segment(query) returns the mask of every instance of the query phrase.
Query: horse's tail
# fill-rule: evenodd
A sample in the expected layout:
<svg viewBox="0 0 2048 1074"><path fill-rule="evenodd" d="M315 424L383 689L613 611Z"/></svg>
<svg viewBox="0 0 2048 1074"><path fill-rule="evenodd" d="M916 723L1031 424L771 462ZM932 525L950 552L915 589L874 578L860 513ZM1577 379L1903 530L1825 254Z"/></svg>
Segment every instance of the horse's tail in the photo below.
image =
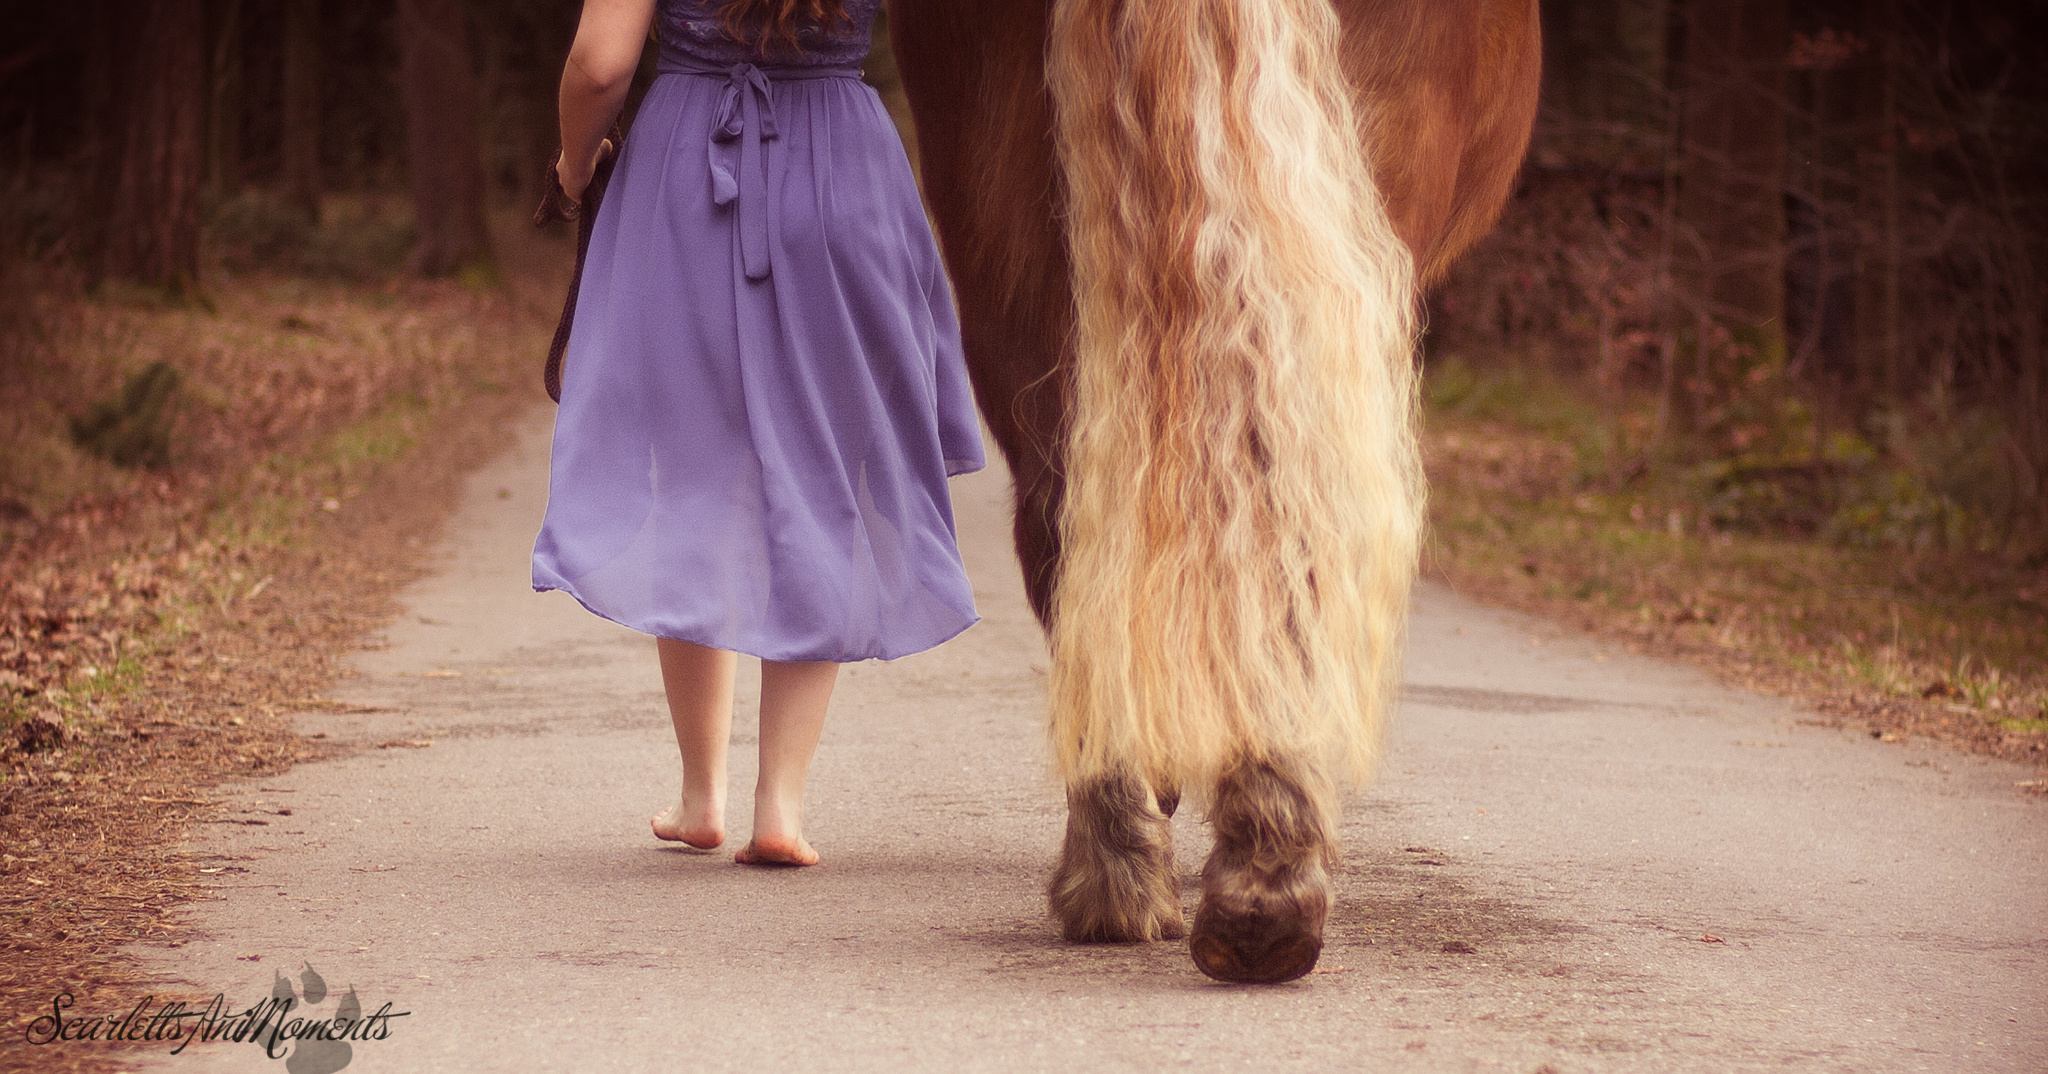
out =
<svg viewBox="0 0 2048 1074"><path fill-rule="evenodd" d="M1339 22L1329 0L1055 0L1048 61L1077 308L1060 579L1051 615L1053 728L1063 774L1073 781L1121 771L1198 793L1235 765L1268 761L1365 775L1395 688L1421 523L1422 483L1411 423L1415 406L1413 268L1372 180L1338 50Z"/></svg>

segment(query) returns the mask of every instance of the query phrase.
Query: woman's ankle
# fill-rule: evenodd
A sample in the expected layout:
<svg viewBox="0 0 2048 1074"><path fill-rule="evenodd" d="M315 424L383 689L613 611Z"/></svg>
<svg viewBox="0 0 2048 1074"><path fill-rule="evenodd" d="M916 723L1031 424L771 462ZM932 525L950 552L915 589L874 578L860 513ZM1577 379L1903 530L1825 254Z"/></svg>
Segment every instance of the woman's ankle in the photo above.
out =
<svg viewBox="0 0 2048 1074"><path fill-rule="evenodd" d="M711 849L723 844L726 835L724 826L723 803L717 801L693 803L686 797L680 797L673 807L650 818L651 829L658 839L681 842L700 849Z"/></svg>
<svg viewBox="0 0 2048 1074"><path fill-rule="evenodd" d="M793 790L757 786L754 807L754 830L756 837L767 836L800 840L802 836L803 806L803 793L801 787Z"/></svg>

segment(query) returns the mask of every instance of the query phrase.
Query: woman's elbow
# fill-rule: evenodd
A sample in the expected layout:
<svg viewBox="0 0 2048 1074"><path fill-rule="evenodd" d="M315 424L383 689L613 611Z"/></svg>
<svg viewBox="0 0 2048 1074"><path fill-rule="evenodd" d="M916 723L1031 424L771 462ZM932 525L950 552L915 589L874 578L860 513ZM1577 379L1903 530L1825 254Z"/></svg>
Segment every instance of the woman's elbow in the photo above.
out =
<svg viewBox="0 0 2048 1074"><path fill-rule="evenodd" d="M592 97L605 98L622 95L626 92L637 69L638 55L624 56L596 54L597 50L584 51L572 50L565 69L564 81Z"/></svg>

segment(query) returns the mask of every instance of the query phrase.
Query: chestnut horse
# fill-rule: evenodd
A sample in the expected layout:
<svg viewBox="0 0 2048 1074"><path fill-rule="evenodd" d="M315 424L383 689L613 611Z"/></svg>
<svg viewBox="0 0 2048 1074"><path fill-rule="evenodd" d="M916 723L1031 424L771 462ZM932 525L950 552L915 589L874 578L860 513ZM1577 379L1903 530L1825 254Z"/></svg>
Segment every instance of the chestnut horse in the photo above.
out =
<svg viewBox="0 0 2048 1074"><path fill-rule="evenodd" d="M1536 0L891 0L892 42L915 118L925 191L956 291L976 399L1015 477L1015 538L1031 602L1052 643L1052 732L1069 798L1068 829L1049 895L1068 940L1138 942L1186 934L1167 822L1184 789L1204 803L1216 837L1189 943L1198 968L1222 981L1289 981L1314 967L1329 906L1337 786L1368 771L1394 687L1421 523L1422 487L1413 432L1415 319L1419 290L1491 226L1510 190L1533 124L1540 61Z"/></svg>

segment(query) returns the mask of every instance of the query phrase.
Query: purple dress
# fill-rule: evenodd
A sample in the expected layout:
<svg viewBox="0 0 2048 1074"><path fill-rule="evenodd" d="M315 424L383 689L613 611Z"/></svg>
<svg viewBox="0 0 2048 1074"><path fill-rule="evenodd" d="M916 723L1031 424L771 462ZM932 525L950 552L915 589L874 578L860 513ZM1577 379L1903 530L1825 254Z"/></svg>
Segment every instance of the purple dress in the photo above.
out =
<svg viewBox="0 0 2048 1074"><path fill-rule="evenodd" d="M554 435L549 504L532 560L535 590L563 589L599 615L643 632L777 660L844 661L905 656L949 639L977 620L956 542L946 479L985 464L948 287L900 141L878 96L857 77L879 0L847 0L848 24L802 30L803 53L765 61L719 29L716 0L660 0L661 65L621 154L588 247Z"/></svg>

